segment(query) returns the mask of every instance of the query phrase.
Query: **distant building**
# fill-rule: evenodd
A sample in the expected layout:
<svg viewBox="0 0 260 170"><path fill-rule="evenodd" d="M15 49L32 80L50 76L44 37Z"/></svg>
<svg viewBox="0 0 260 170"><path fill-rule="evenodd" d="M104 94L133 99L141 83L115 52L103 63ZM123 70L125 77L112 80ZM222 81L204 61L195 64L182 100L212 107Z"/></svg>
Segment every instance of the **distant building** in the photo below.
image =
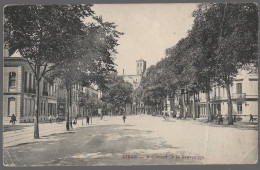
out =
<svg viewBox="0 0 260 170"><path fill-rule="evenodd" d="M87 110L86 109L84 114L83 107L79 106L80 99L79 94L82 93L89 94L90 97L97 99L99 98L99 91L94 88L93 86L87 87L83 87L80 85L73 85L72 96L72 114L69 116L72 116L72 118L79 117L84 115L89 111ZM67 106L66 99L67 93L66 89L60 89L59 91L58 89L58 94L57 98L58 104L58 112L61 117L65 117L63 118L66 119L67 111L67 109L65 109Z"/></svg>
<svg viewBox="0 0 260 170"><path fill-rule="evenodd" d="M130 83L132 84L134 89L136 89L139 85L141 81L141 79L146 70L146 61L142 59L138 60L136 62L137 65L136 70L136 75L122 75L125 81Z"/></svg>
<svg viewBox="0 0 260 170"><path fill-rule="evenodd" d="M146 61L142 59L136 61L136 75L122 75L124 80L132 84L134 89L137 89L139 86L141 82L141 80L146 71ZM127 107L126 110L127 113L133 113L135 114L140 113L144 113L145 111L144 107L144 103L142 102L138 103L134 103L130 106Z"/></svg>
<svg viewBox="0 0 260 170"><path fill-rule="evenodd" d="M143 75L146 70L146 61L145 61L141 59L136 61L137 65L136 72L137 75Z"/></svg>

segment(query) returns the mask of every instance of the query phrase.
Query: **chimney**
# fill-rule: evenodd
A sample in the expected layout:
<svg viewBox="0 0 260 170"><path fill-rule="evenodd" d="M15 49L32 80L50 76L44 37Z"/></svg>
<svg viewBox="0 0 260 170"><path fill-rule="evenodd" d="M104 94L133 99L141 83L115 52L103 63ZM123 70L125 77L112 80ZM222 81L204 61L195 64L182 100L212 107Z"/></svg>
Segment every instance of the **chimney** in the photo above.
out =
<svg viewBox="0 0 260 170"><path fill-rule="evenodd" d="M123 76L124 74L124 68L123 70Z"/></svg>

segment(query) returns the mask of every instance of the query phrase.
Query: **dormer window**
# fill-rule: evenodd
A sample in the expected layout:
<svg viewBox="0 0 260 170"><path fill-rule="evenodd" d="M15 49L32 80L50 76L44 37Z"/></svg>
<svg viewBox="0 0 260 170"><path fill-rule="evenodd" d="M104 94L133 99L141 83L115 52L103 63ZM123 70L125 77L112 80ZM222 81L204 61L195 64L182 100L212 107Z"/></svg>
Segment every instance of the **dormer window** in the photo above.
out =
<svg viewBox="0 0 260 170"><path fill-rule="evenodd" d="M9 87L11 88L15 88L16 86L16 73L14 72L10 72L9 75Z"/></svg>

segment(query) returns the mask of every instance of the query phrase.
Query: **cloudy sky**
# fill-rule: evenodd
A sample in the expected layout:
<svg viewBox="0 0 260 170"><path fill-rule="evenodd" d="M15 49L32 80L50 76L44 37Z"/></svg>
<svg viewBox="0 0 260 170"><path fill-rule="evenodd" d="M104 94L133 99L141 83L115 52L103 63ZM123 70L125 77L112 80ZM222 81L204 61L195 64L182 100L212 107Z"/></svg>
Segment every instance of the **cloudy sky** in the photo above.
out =
<svg viewBox="0 0 260 170"><path fill-rule="evenodd" d="M120 46L117 47L118 53L115 61L117 65L118 74L122 74L124 68L126 75L136 74L136 60L143 59L147 61L147 66L155 64L162 58L165 57L165 50L170 47L174 46L179 40L187 35L187 31L192 28L193 20L192 13L196 8L196 4L181 3L183 4L96 4L93 8L97 15L102 15L104 21L114 22L118 26L117 30L125 33L120 37L119 42Z"/></svg>

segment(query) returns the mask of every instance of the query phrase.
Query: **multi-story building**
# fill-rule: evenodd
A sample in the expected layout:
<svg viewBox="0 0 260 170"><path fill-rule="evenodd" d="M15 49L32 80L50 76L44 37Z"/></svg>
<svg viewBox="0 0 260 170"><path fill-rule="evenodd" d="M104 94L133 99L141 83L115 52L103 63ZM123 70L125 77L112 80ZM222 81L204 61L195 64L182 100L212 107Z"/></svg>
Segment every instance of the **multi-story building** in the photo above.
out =
<svg viewBox="0 0 260 170"><path fill-rule="evenodd" d="M233 85L230 88L231 97L232 101L232 109L234 117L245 120L249 120L249 115L251 114L258 117L258 73L251 73L246 70L239 70L237 75L234 79ZM183 101L182 95L184 95L186 110L188 117L192 117L193 109L191 108L195 105L196 117L201 118L207 118L208 116L207 106L206 93L200 92L194 96L187 93L183 92L183 94L176 95L175 102L175 108L176 112L183 113ZM220 115L227 116L228 112L228 106L227 93L225 88L220 86L213 86L212 90L210 93L210 111L212 115ZM169 99L165 101L164 108L164 113L168 113L172 112L172 108L170 108L170 103Z"/></svg>
<svg viewBox="0 0 260 170"><path fill-rule="evenodd" d="M25 59L21 56L19 52L17 51L10 55L9 54L8 50L4 49L4 53L3 86L3 118L4 122L9 121L12 114L16 115L18 123L23 122L34 122L35 106L35 100L36 102L35 96L36 92L35 87L36 84L33 72ZM46 81L42 80L40 86L40 100L39 117L39 121L45 121L49 115L56 115L56 109L57 103L56 94L57 84L50 85Z"/></svg>
<svg viewBox="0 0 260 170"><path fill-rule="evenodd" d="M74 118L78 116L78 117L83 116L83 107L80 107L80 95L78 94L82 93L89 94L90 97L97 99L99 98L98 93L99 95L99 91L92 86L88 87L81 87L83 86L76 84L78 85L73 85L72 95L72 112L71 116ZM65 117L63 118L66 119L67 109L66 110L67 105L66 96L67 98L67 93L66 89L61 89L59 90L58 91L58 99L57 97L58 105L58 112L61 117ZM86 109L85 111L87 111Z"/></svg>
<svg viewBox="0 0 260 170"><path fill-rule="evenodd" d="M237 115L235 116L239 117L248 119L250 114L257 116L258 116L258 74L256 73L250 73L249 71L245 70L239 70L238 74L235 78L233 84L230 89L233 111L233 115ZM225 88L218 86L214 86L212 92L210 93L211 113L214 114L228 115L227 93ZM206 101L206 97L204 93L200 93L199 96L199 103L197 106L197 115L200 117L207 117Z"/></svg>
<svg viewBox="0 0 260 170"><path fill-rule="evenodd" d="M4 49L4 57L3 80L3 120L6 125L9 122L12 114L15 114L17 119L17 123L23 123L34 122L34 118L36 101L36 81L33 73L26 59L22 57L18 51L16 51L12 54L10 56L8 50ZM48 83L44 78L40 83L40 104L38 116L40 122L48 121L48 117L50 116L56 117L58 114L65 118L66 104L66 90L59 88L60 80L56 79L53 84ZM80 87L79 85L74 85L72 93L72 111L74 116L82 114L82 110L79 106L79 92L89 92L92 97L98 98L98 91L91 87L87 88Z"/></svg>

